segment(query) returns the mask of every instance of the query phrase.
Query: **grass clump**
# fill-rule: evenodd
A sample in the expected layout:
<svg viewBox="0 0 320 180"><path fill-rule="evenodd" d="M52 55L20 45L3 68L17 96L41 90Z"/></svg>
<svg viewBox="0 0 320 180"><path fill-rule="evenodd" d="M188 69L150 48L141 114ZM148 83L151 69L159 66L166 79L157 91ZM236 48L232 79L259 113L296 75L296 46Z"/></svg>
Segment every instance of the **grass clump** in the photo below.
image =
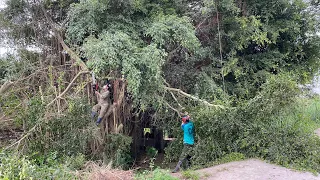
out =
<svg viewBox="0 0 320 180"><path fill-rule="evenodd" d="M152 171L143 171L142 173L136 174L135 179L138 180L142 179L145 180L178 180L180 179L172 176L171 177L169 170L165 170L156 168Z"/></svg>
<svg viewBox="0 0 320 180"><path fill-rule="evenodd" d="M193 180L200 180L200 175L199 173L192 170L186 170L188 171L183 171L181 172L182 176L184 179Z"/></svg>

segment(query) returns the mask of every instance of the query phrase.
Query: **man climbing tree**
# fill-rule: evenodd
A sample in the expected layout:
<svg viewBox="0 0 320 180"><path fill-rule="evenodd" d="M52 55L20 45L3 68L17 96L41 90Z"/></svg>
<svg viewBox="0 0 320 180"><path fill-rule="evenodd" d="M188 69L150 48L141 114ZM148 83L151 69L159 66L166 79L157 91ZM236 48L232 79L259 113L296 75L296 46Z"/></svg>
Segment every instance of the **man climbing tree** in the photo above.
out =
<svg viewBox="0 0 320 180"><path fill-rule="evenodd" d="M187 165L188 167L190 163L191 153L194 143L194 133L195 131L193 122L191 121L189 116L188 115L184 115L182 118L182 122L181 127L183 131L184 134L183 138L183 142L184 146L181 154L179 158L179 161L175 168L172 172L174 173L178 172L182 163L186 160Z"/></svg>
<svg viewBox="0 0 320 180"><path fill-rule="evenodd" d="M96 96L97 95L98 102L99 103L94 106L93 105L92 112L92 118L94 118L100 108L100 111L96 125L99 125L102 119L106 113L108 111L107 115L108 114L112 111L108 110L108 109L112 108L110 107L111 103L109 87L108 85L104 85L101 92L100 94L98 91L95 91Z"/></svg>

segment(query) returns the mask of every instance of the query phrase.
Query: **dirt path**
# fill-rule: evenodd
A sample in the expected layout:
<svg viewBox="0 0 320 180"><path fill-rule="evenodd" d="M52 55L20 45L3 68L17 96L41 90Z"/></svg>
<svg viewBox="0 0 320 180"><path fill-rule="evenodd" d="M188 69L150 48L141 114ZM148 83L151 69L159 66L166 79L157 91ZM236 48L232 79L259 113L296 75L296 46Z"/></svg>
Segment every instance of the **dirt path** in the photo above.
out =
<svg viewBox="0 0 320 180"><path fill-rule="evenodd" d="M317 135L320 137L320 128L318 129L317 129L314 131L316 134Z"/></svg>
<svg viewBox="0 0 320 180"><path fill-rule="evenodd" d="M316 176L309 172L301 172L289 169L279 166L267 163L260 160L254 159L247 160L227 163L204 169L199 170L195 171L198 172L201 178L199 179L216 180L320 180L320 175ZM182 179L180 174L175 174L173 175Z"/></svg>

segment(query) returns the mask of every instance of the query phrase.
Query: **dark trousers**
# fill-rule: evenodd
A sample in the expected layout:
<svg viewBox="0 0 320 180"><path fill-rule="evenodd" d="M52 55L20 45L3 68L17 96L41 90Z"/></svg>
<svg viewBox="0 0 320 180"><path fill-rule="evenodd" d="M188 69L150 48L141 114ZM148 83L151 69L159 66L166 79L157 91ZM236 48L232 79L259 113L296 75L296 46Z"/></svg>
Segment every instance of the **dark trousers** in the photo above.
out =
<svg viewBox="0 0 320 180"><path fill-rule="evenodd" d="M186 144L185 143L181 154L179 158L179 161L184 162L182 161L186 161L187 166L191 165L190 164L190 161L193 148L193 145Z"/></svg>

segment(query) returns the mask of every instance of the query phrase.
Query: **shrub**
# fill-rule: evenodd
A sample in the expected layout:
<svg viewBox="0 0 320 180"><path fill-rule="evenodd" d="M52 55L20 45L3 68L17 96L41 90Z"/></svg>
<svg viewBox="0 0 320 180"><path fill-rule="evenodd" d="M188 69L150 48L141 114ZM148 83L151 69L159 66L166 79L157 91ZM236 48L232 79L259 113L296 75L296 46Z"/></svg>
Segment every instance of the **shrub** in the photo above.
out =
<svg viewBox="0 0 320 180"><path fill-rule="evenodd" d="M57 152L59 156L65 156L63 155L71 156L79 153L83 154L87 154L90 150L87 142L93 142L95 137L94 133L100 130L96 127L90 117L90 110L88 104L80 100L75 100L71 102L70 101L68 110L65 115L61 117L57 117L47 120L42 120L44 115L42 114L45 112L38 110L43 108L41 103L36 103L39 101L32 101L28 109L25 113L26 121L29 129L37 125L38 127L32 134L28 139L27 143L28 147L28 151L31 155L31 153L38 152L39 156L53 152Z"/></svg>
<svg viewBox="0 0 320 180"><path fill-rule="evenodd" d="M183 171L181 172L182 176L184 179L187 179L190 180L188 179L193 180L200 180L200 174L196 172L191 170L186 170L188 171Z"/></svg>
<svg viewBox="0 0 320 180"><path fill-rule="evenodd" d="M105 148L105 152L106 156L109 161L112 161L114 167L121 167L127 169L130 164L132 161L131 152L130 154L132 139L131 137L120 134L109 134L107 137L107 142Z"/></svg>
<svg viewBox="0 0 320 180"><path fill-rule="evenodd" d="M144 180L179 180L179 178L174 177L170 175L170 172L166 170L156 169L152 171L145 171L142 173L136 175L135 178L137 180L143 179Z"/></svg>
<svg viewBox="0 0 320 180"><path fill-rule="evenodd" d="M19 157L15 155L6 153L0 153L0 179L8 180L17 179L71 179L69 180L74 179L74 177L72 173L68 167L64 164L60 164L59 165L57 161L52 162L51 160L50 165L46 164L37 165L33 160L31 160L26 156Z"/></svg>
<svg viewBox="0 0 320 180"><path fill-rule="evenodd" d="M157 156L158 152L159 151L155 148L153 147L149 147L149 145L146 149L147 156L150 158L153 158Z"/></svg>

